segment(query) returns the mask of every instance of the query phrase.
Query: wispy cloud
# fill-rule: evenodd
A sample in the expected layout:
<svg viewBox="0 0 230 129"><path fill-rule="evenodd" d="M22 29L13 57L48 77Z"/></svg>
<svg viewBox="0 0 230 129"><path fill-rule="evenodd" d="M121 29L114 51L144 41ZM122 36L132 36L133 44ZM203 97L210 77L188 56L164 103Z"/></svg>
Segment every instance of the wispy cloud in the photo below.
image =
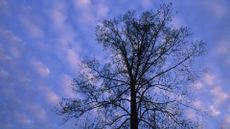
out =
<svg viewBox="0 0 230 129"><path fill-rule="evenodd" d="M34 71L36 71L39 75L44 76L48 76L50 73L50 71L48 67L42 62L37 60L31 60L31 64L34 69Z"/></svg>
<svg viewBox="0 0 230 129"><path fill-rule="evenodd" d="M90 0L75 0L74 3L76 12L80 15L77 18L78 21L82 24L91 25L95 24L98 20L107 16L110 10L109 6L104 2L100 1L101 2L93 2Z"/></svg>
<svg viewBox="0 0 230 129"><path fill-rule="evenodd" d="M227 8L223 4L219 2L214 1L212 2L204 2L208 5L205 7L208 7L209 11L213 13L212 14L218 18L225 16L227 13Z"/></svg>
<svg viewBox="0 0 230 129"><path fill-rule="evenodd" d="M221 114L221 113L218 109L218 108L213 105L210 105L208 109L208 111L211 115L215 117Z"/></svg>
<svg viewBox="0 0 230 129"><path fill-rule="evenodd" d="M219 105L226 101L229 97L228 93L225 92L221 87L222 86L214 86L210 91L210 92L213 96L214 101L213 99L215 105Z"/></svg>
<svg viewBox="0 0 230 129"><path fill-rule="evenodd" d="M90 7L91 5L91 0L74 0L75 6L77 6L77 7L86 9Z"/></svg>
<svg viewBox="0 0 230 129"><path fill-rule="evenodd" d="M76 97L72 89L71 82L72 84L72 77L70 75L64 74L60 76L60 79L62 83L62 90L64 95L61 97L68 97L72 98Z"/></svg>
<svg viewBox="0 0 230 129"><path fill-rule="evenodd" d="M10 76L9 72L2 68L0 68L0 78L3 79L8 78Z"/></svg>
<svg viewBox="0 0 230 129"><path fill-rule="evenodd" d="M60 98L57 94L46 85L40 85L39 88L41 92L44 96L45 97L44 100L46 100L48 104L50 104L54 106L55 105L59 102Z"/></svg>

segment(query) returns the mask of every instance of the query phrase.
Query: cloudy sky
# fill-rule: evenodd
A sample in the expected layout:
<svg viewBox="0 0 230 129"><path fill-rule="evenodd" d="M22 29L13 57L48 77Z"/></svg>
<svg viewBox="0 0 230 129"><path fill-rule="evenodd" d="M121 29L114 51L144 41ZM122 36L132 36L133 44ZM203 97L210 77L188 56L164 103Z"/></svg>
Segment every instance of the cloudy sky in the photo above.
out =
<svg viewBox="0 0 230 129"><path fill-rule="evenodd" d="M53 112L54 107L62 97L73 97L70 86L71 79L76 75L79 69L78 65L81 59L86 55L101 58L103 53L95 40L95 26L104 19L110 18L118 16L131 9L139 12L150 9L154 9L159 6L159 1L155 0L0 0L0 129L63 129L70 128L74 125L70 121L64 124L60 117ZM188 26L193 33L193 39L203 39L207 44L207 55L198 61L198 66L206 68L201 77L195 84L193 89L196 99L192 105L206 112L203 118L205 128L211 129L224 128L230 127L230 42L230 0L171 0L174 9L178 14L174 17L173 26ZM189 117L194 117L192 112L188 112Z"/></svg>

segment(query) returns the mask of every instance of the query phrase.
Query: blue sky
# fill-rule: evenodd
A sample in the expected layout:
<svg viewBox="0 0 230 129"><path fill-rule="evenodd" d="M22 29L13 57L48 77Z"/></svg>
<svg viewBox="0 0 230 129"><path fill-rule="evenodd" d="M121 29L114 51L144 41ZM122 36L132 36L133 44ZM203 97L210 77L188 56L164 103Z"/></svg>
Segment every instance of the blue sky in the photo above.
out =
<svg viewBox="0 0 230 129"><path fill-rule="evenodd" d="M54 107L62 97L74 97L70 87L71 79L76 75L79 70L78 64L83 57L88 56L95 56L99 59L103 59L103 52L96 42L95 31L95 26L104 19L110 18L118 16L131 9L139 12L150 9L156 9L160 2L155 0L55 0L0 0L0 106L0 128L3 129L64 129L74 127L71 122L63 124L62 119L52 111ZM216 129L222 127L226 129L230 126L230 41L230 0L175 0L170 1L166 0L166 2L172 2L174 8L178 13L174 16L173 26L177 27L182 26L188 26L193 33L193 39L203 39L207 44L207 55L197 61L197 66L206 69L199 80L195 84L191 90L195 93L195 101L191 104L195 107L205 112L203 119L205 128L212 129ZM188 111L188 117L194 118L193 111Z"/></svg>

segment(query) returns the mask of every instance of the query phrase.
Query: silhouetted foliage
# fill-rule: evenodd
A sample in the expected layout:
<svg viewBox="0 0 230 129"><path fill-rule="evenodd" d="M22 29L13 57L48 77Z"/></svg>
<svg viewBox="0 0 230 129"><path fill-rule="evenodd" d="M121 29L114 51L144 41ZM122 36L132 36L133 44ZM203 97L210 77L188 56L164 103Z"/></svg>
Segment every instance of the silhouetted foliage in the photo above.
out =
<svg viewBox="0 0 230 129"><path fill-rule="evenodd" d="M203 41L194 41L190 38L190 34L188 28L184 27L177 28L172 26L172 12L171 5L162 5L158 11L148 11L144 12L139 16L133 11L129 11L121 17L108 20L97 26L96 34L98 42L102 44L105 48L111 52L111 59L102 65L95 59L83 61L82 65L83 69L73 81L73 89L79 97L71 99L71 98L64 99L60 102L59 113L67 119L74 118L79 118L83 117L85 113L91 113L96 119L96 123L93 128L127 128L136 129L141 128L146 129L150 128L155 129L179 129L198 128L196 121L188 120L184 113L186 106L186 98L189 90L189 86L194 80L196 76L192 66L192 62L194 58L201 55L203 51Z"/></svg>

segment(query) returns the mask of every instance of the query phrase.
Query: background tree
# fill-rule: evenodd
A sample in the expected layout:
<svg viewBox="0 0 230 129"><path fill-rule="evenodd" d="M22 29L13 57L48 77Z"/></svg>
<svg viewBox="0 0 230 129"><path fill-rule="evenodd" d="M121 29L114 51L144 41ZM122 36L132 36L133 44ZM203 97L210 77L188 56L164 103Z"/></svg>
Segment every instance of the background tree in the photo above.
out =
<svg viewBox="0 0 230 129"><path fill-rule="evenodd" d="M197 128L195 122L186 118L184 113L186 106L186 101L188 96L189 86L196 77L193 71L192 62L194 58L201 55L203 43L202 41L194 41L190 38L190 34L188 28L184 27L177 28L173 27L171 22L172 18L172 12L171 5L163 5L156 11L149 11L143 12L140 16L136 15L134 11L129 11L121 17L109 20L105 20L102 24L98 25L96 33L98 42L102 44L106 49L110 51L111 59L102 65L95 59L83 61L82 65L83 69L73 81L73 89L79 97L63 99L60 103L58 112L68 119L83 117L85 113L91 112L97 119L97 125L93 128L129 128L133 129L144 128L160 129L169 128Z"/></svg>

